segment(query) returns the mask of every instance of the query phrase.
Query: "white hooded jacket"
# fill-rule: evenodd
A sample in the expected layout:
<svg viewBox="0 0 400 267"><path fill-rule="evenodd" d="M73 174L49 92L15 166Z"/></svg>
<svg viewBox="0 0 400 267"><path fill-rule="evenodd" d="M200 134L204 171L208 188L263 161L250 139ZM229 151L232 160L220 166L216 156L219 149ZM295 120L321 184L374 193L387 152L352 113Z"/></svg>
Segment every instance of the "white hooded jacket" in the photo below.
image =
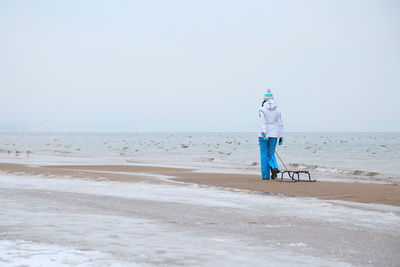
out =
<svg viewBox="0 0 400 267"><path fill-rule="evenodd" d="M281 113L278 108L274 100L273 99L269 99L264 103L263 107L259 110L260 126L260 131L259 136L262 137L261 133L264 132L267 134L267 137L273 137L278 138L283 137L284 129L283 122L281 117Z"/></svg>

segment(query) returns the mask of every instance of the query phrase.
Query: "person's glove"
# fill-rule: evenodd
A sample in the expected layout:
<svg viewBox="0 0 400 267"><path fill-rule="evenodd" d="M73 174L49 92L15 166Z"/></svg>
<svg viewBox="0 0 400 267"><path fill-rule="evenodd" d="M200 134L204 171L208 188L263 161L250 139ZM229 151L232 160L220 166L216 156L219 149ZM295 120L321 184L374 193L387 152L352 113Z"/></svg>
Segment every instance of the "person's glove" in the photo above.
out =
<svg viewBox="0 0 400 267"><path fill-rule="evenodd" d="M280 137L278 143L278 145L282 145L283 143L283 137Z"/></svg>
<svg viewBox="0 0 400 267"><path fill-rule="evenodd" d="M262 132L261 134L264 140L264 141L268 141L267 133L266 132Z"/></svg>

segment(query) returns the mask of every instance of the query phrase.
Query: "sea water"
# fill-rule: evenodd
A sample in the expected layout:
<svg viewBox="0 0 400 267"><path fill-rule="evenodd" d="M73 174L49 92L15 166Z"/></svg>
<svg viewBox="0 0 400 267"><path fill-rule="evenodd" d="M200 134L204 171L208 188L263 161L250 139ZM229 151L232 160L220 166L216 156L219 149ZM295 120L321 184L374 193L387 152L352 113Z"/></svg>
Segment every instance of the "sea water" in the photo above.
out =
<svg viewBox="0 0 400 267"><path fill-rule="evenodd" d="M146 164L174 166L182 166L198 168L214 171L225 171L241 173L259 173L259 147L257 134L251 133L116 133L23 133L0 133L0 161L33 164ZM283 163L278 159L281 171L286 168L295 169L309 170L313 176L322 179L336 178L344 181L352 179L400 183L400 133L289 133L285 135L284 144L276 149Z"/></svg>

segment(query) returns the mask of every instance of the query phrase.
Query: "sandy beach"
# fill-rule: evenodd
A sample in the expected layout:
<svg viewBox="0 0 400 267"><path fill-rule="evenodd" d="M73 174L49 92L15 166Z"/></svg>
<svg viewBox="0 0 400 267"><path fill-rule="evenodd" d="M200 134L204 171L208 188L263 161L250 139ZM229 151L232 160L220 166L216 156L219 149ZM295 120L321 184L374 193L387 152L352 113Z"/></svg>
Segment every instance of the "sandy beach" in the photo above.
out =
<svg viewBox="0 0 400 267"><path fill-rule="evenodd" d="M301 197L311 197L330 200L341 200L368 203L373 203L400 206L400 186L397 184L383 184L348 182L325 182L321 181L313 182L280 182L276 180L263 181L258 175L223 173L218 173L196 172L196 170L188 168L174 168L150 166L114 165L79 165L33 166L18 164L0 163L0 170L6 172L17 174L23 174L53 176L67 176L79 178L88 178L96 180L103 180L129 182L136 182L141 181L155 183L160 183L162 180L147 177L145 176L158 175L171 177L175 181L223 188L247 190L254 192L282 194L286 196Z"/></svg>

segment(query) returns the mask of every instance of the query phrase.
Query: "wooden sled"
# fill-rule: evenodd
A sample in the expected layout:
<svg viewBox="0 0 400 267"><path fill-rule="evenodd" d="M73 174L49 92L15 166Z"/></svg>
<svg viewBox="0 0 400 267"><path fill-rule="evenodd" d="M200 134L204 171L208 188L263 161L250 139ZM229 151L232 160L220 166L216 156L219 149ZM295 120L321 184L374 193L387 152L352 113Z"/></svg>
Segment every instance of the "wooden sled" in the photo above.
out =
<svg viewBox="0 0 400 267"><path fill-rule="evenodd" d="M285 169L285 171L281 172L281 178L279 179L277 179L277 181L284 182L316 182L316 180L312 180L311 178L311 174L308 171L304 170L288 170L285 164L277 152L276 150L275 153L276 154L283 165ZM306 174L308 178L307 180L303 179L301 179L301 175L299 174ZM289 181L284 181L285 175L286 173L290 179Z"/></svg>
<svg viewBox="0 0 400 267"><path fill-rule="evenodd" d="M311 178L311 174L307 171L303 170L286 170L282 172L281 171L281 175L280 179L276 179L281 182L285 182L284 178L286 173L287 175L290 179L288 182L316 182L316 180L312 180ZM306 175L308 179L301 179L301 175L299 174L304 174Z"/></svg>

